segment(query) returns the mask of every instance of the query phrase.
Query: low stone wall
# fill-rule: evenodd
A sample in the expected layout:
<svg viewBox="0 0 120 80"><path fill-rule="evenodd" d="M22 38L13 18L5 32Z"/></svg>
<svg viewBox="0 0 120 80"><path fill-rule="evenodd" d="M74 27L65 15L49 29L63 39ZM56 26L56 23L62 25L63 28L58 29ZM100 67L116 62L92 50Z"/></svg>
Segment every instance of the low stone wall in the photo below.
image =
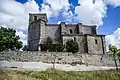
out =
<svg viewBox="0 0 120 80"><path fill-rule="evenodd" d="M32 51L28 52L30 51L25 52L23 51L6 51L4 52L0 52L0 61L4 61L15 62L38 62L51 63L55 63L53 62L60 64L80 64L91 65L106 66L114 66L114 61L107 55L92 55L85 53L81 53L83 54L79 53L74 54L67 52L46 52ZM119 62L118 63L119 65Z"/></svg>

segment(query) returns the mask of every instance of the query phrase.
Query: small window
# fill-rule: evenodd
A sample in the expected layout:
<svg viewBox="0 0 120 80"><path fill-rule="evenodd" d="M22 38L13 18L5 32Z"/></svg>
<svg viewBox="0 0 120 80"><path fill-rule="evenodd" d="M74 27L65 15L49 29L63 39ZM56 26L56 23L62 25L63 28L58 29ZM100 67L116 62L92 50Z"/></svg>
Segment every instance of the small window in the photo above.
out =
<svg viewBox="0 0 120 80"><path fill-rule="evenodd" d="M34 16L34 20L37 20L37 16Z"/></svg>
<svg viewBox="0 0 120 80"><path fill-rule="evenodd" d="M70 54L67 55L70 56Z"/></svg>
<svg viewBox="0 0 120 80"><path fill-rule="evenodd" d="M58 58L58 60L62 60L62 58Z"/></svg>
<svg viewBox="0 0 120 80"><path fill-rule="evenodd" d="M72 34L72 30L70 28L70 34Z"/></svg>
<svg viewBox="0 0 120 80"><path fill-rule="evenodd" d="M74 41L76 41L76 37L74 37Z"/></svg>
<svg viewBox="0 0 120 80"><path fill-rule="evenodd" d="M95 44L98 44L97 39L95 39Z"/></svg>

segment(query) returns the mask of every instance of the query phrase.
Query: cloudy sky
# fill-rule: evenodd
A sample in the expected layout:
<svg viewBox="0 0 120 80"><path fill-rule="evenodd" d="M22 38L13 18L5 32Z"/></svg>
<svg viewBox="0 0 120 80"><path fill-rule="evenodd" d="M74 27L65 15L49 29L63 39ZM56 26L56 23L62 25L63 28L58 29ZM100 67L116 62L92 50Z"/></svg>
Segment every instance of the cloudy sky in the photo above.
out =
<svg viewBox="0 0 120 80"><path fill-rule="evenodd" d="M19 35L24 44L27 44L27 31L28 25L29 13L46 13L48 18L48 22L51 23L57 23L63 21L69 23L77 23L79 22L88 25L97 25L97 32L100 34L105 34L106 36L106 41L107 45L110 44L116 45L119 49L120 47L120 8L120 0L0 0L0 26L2 26L16 29L17 31L17 33L15 34Z"/></svg>

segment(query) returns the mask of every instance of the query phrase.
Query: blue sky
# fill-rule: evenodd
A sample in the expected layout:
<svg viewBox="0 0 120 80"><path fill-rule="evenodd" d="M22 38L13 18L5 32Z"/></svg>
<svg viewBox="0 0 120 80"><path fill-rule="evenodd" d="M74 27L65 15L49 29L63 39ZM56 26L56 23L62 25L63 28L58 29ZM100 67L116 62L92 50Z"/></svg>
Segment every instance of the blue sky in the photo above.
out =
<svg viewBox="0 0 120 80"><path fill-rule="evenodd" d="M112 32L116 30L116 29L120 27L120 7L115 7L110 5L109 4L108 8L107 12L108 11L105 18L103 20L104 24L103 25L99 27L98 31L99 33L108 34L112 34Z"/></svg>
<svg viewBox="0 0 120 80"><path fill-rule="evenodd" d="M105 40L106 38L106 43L107 47L109 44L116 45L119 49L120 47L120 0L0 0L0 26L2 26L16 29L17 33L16 34L20 36L20 38L24 45L27 44L27 33L29 17L29 13L46 13L48 18L48 22L51 23L57 23L63 21L69 23L82 23L88 25L96 25L98 26L97 31L98 34L104 34L106 35Z"/></svg>
<svg viewBox="0 0 120 80"><path fill-rule="evenodd" d="M118 28L120 27L120 7L115 7L111 5L109 5L108 4L107 9L108 7L106 17L103 18L103 22L104 22L102 26L101 26L97 29L98 33L107 35L108 34L112 34L113 32L114 31ZM58 17L50 18L49 23L57 23L59 21L64 21L64 19L59 15ZM73 13L74 11L74 7L78 5L78 0L69 0L69 3L73 5L72 7L71 5L71 9ZM41 0L35 0L40 7L42 6L40 5L44 2ZM15 0L22 3L25 3L29 0Z"/></svg>

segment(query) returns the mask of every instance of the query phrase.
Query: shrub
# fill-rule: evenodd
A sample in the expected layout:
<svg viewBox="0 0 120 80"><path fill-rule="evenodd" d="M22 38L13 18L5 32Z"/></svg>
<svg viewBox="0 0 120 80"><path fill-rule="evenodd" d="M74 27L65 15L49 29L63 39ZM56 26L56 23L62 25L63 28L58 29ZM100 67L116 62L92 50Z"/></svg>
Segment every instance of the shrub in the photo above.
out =
<svg viewBox="0 0 120 80"><path fill-rule="evenodd" d="M66 42L66 51L69 52L75 53L78 52L79 48L77 41L70 40Z"/></svg>
<svg viewBox="0 0 120 80"><path fill-rule="evenodd" d="M58 43L53 44L51 38L49 36L42 46L42 51L47 51L47 50L55 52L53 51L57 52L55 51L59 52L62 52L64 48L64 46L62 42L62 40L57 40L56 42Z"/></svg>
<svg viewBox="0 0 120 80"><path fill-rule="evenodd" d="M62 52L63 51L65 47L62 42L62 40L58 40L57 42L58 42L55 47L55 50L58 52Z"/></svg>
<svg viewBox="0 0 120 80"><path fill-rule="evenodd" d="M48 51L46 50L52 51L53 46L52 41L50 37L48 37L42 46L42 51Z"/></svg>

